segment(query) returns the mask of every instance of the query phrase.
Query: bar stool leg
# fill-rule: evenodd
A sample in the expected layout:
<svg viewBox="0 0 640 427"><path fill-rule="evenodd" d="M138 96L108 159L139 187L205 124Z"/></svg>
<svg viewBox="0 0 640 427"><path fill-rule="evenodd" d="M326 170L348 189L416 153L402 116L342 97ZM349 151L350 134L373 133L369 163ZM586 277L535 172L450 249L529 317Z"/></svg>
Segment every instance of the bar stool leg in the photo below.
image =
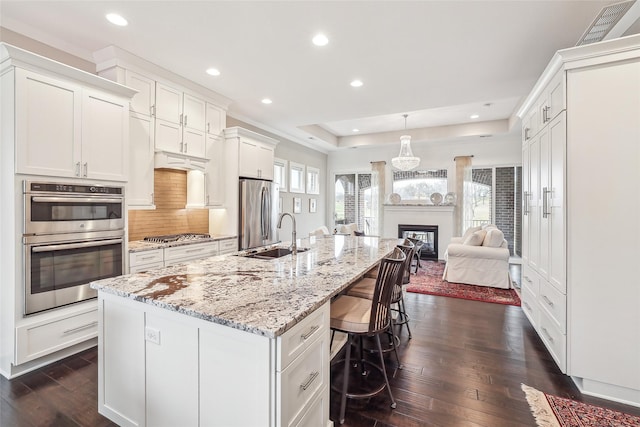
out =
<svg viewBox="0 0 640 427"><path fill-rule="evenodd" d="M351 347L352 335L348 333L348 339L346 345L346 350L344 370L343 379L343 385L341 397L341 404L340 409L339 422L341 425L344 424L345 419L346 405L349 376L350 367Z"/></svg>
<svg viewBox="0 0 640 427"><path fill-rule="evenodd" d="M386 370L382 348L379 334L376 334L376 341L382 370L386 385L391 401L392 401L391 408L395 409L397 405L392 394Z"/></svg>
<svg viewBox="0 0 640 427"><path fill-rule="evenodd" d="M399 341L396 337L394 329L394 324L393 319L390 319L389 324L389 328L391 335L391 340L393 344L393 350L396 358L398 369L403 369L403 366L400 361L399 358L397 350L397 345Z"/></svg>
<svg viewBox="0 0 640 427"><path fill-rule="evenodd" d="M404 297L403 297L399 300L398 305L399 311L399 315L401 319L400 328L401 326L400 333L401 333L403 324L404 325L406 325L408 331L409 339L413 338L412 337L412 336L409 324L409 319L407 313L406 315L406 310L404 301Z"/></svg>

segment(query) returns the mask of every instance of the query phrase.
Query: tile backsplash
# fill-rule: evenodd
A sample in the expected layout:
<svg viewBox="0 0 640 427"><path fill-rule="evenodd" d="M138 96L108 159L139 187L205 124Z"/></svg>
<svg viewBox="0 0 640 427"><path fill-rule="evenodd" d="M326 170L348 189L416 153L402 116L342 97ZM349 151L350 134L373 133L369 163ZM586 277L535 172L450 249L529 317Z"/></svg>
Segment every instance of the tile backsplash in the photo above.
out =
<svg viewBox="0 0 640 427"><path fill-rule="evenodd" d="M209 209L185 209L187 197L187 172L179 170L161 169L154 170L155 210L128 210L128 237L129 241L141 240L147 236L183 233L209 233Z"/></svg>

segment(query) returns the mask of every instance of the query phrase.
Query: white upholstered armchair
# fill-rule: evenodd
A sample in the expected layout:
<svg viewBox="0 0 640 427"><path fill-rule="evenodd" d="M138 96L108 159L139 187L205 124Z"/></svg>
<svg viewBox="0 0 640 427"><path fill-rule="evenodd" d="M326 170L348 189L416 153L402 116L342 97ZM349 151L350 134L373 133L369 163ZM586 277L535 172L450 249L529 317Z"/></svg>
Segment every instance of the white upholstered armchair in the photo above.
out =
<svg viewBox="0 0 640 427"><path fill-rule="evenodd" d="M508 289L512 287L509 269L509 251L507 243L502 232L494 226L485 226L484 228L478 227L468 229L462 237L453 237L445 254L446 264L442 279L451 282L493 287L497 288Z"/></svg>

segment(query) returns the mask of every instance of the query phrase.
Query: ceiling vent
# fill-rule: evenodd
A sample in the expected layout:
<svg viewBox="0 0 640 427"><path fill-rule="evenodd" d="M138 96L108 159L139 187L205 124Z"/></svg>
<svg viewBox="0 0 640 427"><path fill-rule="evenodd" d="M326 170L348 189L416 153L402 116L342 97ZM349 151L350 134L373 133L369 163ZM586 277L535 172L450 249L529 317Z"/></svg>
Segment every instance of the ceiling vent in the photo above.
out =
<svg viewBox="0 0 640 427"><path fill-rule="evenodd" d="M602 41L609 32L618 22L635 2L634 0L617 3L607 6L602 9L577 43L576 46L584 45Z"/></svg>

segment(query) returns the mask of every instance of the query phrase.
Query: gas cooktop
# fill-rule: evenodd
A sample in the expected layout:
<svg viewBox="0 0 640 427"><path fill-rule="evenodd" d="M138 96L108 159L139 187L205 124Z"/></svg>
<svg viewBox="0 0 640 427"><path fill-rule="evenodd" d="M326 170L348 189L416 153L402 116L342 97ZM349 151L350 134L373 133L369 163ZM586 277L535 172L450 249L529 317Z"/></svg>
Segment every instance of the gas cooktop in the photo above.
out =
<svg viewBox="0 0 640 427"><path fill-rule="evenodd" d="M144 237L143 240L145 241L157 243L167 243L183 241L203 239L212 237L208 234L192 233L184 233L180 234L166 235L158 236L154 236Z"/></svg>

